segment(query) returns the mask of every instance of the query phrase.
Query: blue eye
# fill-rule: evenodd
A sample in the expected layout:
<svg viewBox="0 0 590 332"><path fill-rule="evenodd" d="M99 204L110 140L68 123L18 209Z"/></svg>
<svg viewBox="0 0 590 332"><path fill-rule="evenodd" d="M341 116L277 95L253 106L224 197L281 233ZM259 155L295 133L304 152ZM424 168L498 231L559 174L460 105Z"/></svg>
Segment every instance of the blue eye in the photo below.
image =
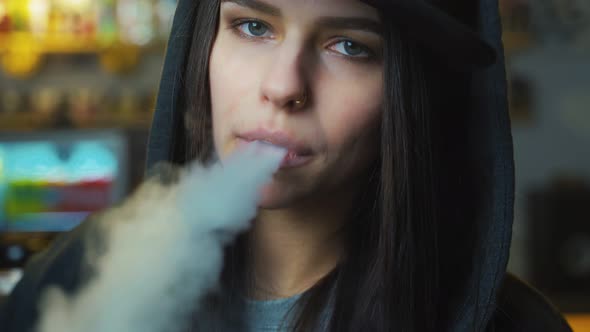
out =
<svg viewBox="0 0 590 332"><path fill-rule="evenodd" d="M358 43L354 42L350 40L341 40L333 45L344 45L338 48L343 51L337 50L338 52L350 57L359 58L367 58L371 57L371 51L364 46Z"/></svg>
<svg viewBox="0 0 590 332"><path fill-rule="evenodd" d="M262 37L269 29L265 24L259 21L251 20L246 21L241 21L236 23L235 26L240 32L245 34L250 37ZM246 28L240 28L244 26Z"/></svg>
<svg viewBox="0 0 590 332"><path fill-rule="evenodd" d="M241 37L255 41L266 39L268 37L272 37L272 30L267 24L255 19L237 19L231 26L233 31ZM375 56L374 52L368 47L360 43L358 43L349 39L340 39L340 40L332 44L331 48L348 60L366 62L373 60Z"/></svg>

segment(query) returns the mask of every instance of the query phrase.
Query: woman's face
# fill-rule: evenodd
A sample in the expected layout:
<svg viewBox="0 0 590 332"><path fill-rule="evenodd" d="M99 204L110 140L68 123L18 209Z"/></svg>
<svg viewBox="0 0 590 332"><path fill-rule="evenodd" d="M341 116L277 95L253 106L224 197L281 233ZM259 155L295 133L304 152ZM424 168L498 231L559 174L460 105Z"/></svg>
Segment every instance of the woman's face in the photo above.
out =
<svg viewBox="0 0 590 332"><path fill-rule="evenodd" d="M248 132L269 133L281 133L291 141L303 146L311 151L306 163L297 167L281 168L262 192L259 204L261 208L284 208L305 199L309 200L345 189L361 176L379 151L379 124L383 93L383 60L381 55L383 44L378 13L374 8L355 0L222 0L218 30L210 58L210 81L215 152L222 158L228 155L241 143ZM305 103L297 105L294 100L301 100L304 94L308 95Z"/></svg>

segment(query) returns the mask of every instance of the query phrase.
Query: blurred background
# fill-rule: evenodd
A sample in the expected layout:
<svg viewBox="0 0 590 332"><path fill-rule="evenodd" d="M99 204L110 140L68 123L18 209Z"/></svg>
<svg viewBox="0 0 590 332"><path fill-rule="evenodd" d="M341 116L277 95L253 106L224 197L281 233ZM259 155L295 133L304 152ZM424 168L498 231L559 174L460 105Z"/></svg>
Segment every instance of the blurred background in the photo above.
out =
<svg viewBox="0 0 590 332"><path fill-rule="evenodd" d="M9 293L21 276L21 268L33 254L42 250L60 233L72 229L94 211L101 210L118 202L135 188L143 177L147 136L154 107L168 37L177 0L0 0L0 295Z"/></svg>
<svg viewBox="0 0 590 332"><path fill-rule="evenodd" d="M177 0L0 0L0 295L8 294L21 276L23 266L31 255L42 250L60 233L75 227L90 213L117 203L137 186L143 177L147 138L168 36ZM590 276L590 0L501 0L515 153L517 186L513 240L509 270L541 290L565 313L577 331L590 331Z"/></svg>

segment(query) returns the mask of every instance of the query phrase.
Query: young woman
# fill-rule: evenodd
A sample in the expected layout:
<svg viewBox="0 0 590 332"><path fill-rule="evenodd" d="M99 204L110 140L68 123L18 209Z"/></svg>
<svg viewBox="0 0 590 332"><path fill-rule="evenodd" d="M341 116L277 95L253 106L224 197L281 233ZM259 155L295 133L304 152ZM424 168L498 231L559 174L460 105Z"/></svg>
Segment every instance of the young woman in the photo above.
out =
<svg viewBox="0 0 590 332"><path fill-rule="evenodd" d="M195 317L194 330L301 331L568 331L567 324L541 296L506 274L512 219L513 189L513 164L497 0L466 1L384 0L180 0L171 36L148 151L148 168L162 161L184 164L195 159L204 163L215 157L230 155L243 141L262 140L288 147L292 155L263 189L253 227L227 249L222 277L223 295L211 296ZM19 308L20 318L5 319L14 332L22 319L32 319L33 314ZM519 294L508 301L503 294ZM20 284L20 297L28 286Z"/></svg>

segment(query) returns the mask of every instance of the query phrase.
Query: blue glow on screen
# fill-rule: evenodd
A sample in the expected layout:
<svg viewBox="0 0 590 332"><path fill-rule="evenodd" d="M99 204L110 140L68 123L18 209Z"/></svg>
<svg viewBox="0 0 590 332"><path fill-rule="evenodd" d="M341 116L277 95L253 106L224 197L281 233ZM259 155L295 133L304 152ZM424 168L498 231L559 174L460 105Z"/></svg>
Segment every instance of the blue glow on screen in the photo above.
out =
<svg viewBox="0 0 590 332"><path fill-rule="evenodd" d="M108 207L115 192L115 183L122 175L122 164L117 150L111 142L98 139L80 139L67 142L40 141L36 142L0 142L0 231L67 231L74 227L94 211Z"/></svg>

